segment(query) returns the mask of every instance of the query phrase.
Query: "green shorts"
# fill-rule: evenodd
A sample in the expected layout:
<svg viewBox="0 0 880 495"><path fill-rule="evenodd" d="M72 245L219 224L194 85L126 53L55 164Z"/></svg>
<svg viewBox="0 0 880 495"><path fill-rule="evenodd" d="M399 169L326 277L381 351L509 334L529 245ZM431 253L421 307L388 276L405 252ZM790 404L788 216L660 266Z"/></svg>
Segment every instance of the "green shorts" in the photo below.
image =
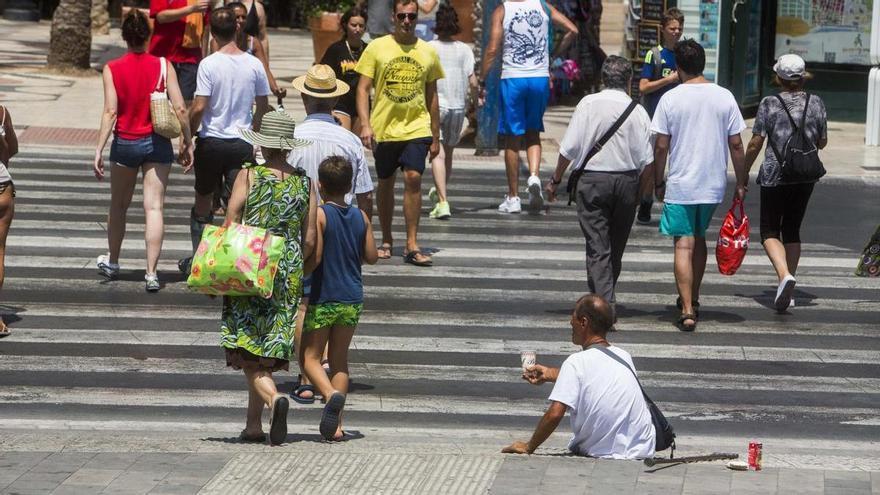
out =
<svg viewBox="0 0 880 495"><path fill-rule="evenodd" d="M328 302L309 306L306 315L303 327L303 332L309 332L336 325L356 327L358 323L360 315L363 309L363 303L352 304Z"/></svg>
<svg viewBox="0 0 880 495"><path fill-rule="evenodd" d="M718 204L692 204L690 205L665 203L663 209L660 221L659 232L667 236L684 237L698 237L705 238L706 230L711 220L717 205Z"/></svg>

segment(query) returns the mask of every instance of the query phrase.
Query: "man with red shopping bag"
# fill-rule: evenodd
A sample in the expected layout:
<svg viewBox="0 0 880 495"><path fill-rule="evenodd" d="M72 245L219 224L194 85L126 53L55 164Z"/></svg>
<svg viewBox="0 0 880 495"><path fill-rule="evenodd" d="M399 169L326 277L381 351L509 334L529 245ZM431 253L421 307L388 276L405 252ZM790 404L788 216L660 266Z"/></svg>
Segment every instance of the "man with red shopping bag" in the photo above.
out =
<svg viewBox="0 0 880 495"><path fill-rule="evenodd" d="M692 332L696 327L700 288L707 260L705 233L716 207L723 200L726 186L728 149L738 182L734 198L744 200L748 178L744 162L744 149L740 134L746 128L734 96L727 90L706 80L702 74L705 64L705 51L697 42L691 39L677 43L674 50L681 84L668 92L661 98L652 121L652 131L657 134L655 145L655 196L664 203L659 232L674 238L674 273L679 296L677 306L682 310L678 321L679 329ZM669 175L664 176L668 159Z"/></svg>

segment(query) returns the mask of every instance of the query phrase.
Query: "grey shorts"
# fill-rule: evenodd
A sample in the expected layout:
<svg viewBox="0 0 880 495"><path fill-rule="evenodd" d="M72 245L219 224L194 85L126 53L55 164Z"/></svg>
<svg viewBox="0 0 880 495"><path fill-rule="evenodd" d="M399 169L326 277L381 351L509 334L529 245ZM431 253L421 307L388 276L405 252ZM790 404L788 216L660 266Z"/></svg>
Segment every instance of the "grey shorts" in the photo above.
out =
<svg viewBox="0 0 880 495"><path fill-rule="evenodd" d="M440 108L440 139L442 144L448 146L456 146L460 141L463 125L465 118L465 109L448 109Z"/></svg>

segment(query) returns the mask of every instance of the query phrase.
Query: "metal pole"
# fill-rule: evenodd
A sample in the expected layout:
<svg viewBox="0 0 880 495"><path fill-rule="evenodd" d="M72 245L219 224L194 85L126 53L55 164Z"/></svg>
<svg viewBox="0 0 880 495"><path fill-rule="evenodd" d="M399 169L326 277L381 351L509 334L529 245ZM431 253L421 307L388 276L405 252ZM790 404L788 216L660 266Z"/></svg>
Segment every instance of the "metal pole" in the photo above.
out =
<svg viewBox="0 0 880 495"><path fill-rule="evenodd" d="M486 87L486 102L478 111L477 117L476 154L486 156L494 156L498 154L498 135L497 128L498 124L499 102L500 64L496 62L489 74L484 76ZM491 27L491 17L496 7L501 4L504 0L487 0L483 2L482 21L483 26L481 39L476 41L481 42L481 53L484 57L488 44Z"/></svg>

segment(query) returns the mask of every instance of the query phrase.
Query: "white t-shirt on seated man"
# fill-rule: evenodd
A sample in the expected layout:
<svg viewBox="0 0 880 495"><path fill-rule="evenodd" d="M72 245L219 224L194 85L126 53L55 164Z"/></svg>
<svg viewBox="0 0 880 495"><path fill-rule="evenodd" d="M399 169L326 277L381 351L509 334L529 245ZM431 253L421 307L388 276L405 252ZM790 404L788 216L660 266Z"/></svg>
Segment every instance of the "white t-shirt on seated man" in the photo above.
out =
<svg viewBox="0 0 880 495"><path fill-rule="evenodd" d="M588 349L569 356L562 365L549 400L565 404L568 408L573 435L568 447L574 453L586 456L619 459L639 459L653 457L655 450L655 431L650 413L636 378L629 369L597 349ZM629 353L613 345L607 348L620 357L635 369Z"/></svg>
<svg viewBox="0 0 880 495"><path fill-rule="evenodd" d="M650 412L636 378L631 371L602 351L591 346L604 346L632 367L632 360L627 352L610 344L605 337L613 322L612 310L609 303L597 294L588 294L578 300L570 321L572 331L571 342L586 349L569 356L559 369L536 365L525 371L522 378L537 385L547 382L557 382L549 398L550 405L527 443L518 441L503 449L504 453L533 453L557 428L566 412L570 412L573 437L569 443L569 449L576 454L597 457L619 459L639 459L653 457L655 452L656 436Z"/></svg>

